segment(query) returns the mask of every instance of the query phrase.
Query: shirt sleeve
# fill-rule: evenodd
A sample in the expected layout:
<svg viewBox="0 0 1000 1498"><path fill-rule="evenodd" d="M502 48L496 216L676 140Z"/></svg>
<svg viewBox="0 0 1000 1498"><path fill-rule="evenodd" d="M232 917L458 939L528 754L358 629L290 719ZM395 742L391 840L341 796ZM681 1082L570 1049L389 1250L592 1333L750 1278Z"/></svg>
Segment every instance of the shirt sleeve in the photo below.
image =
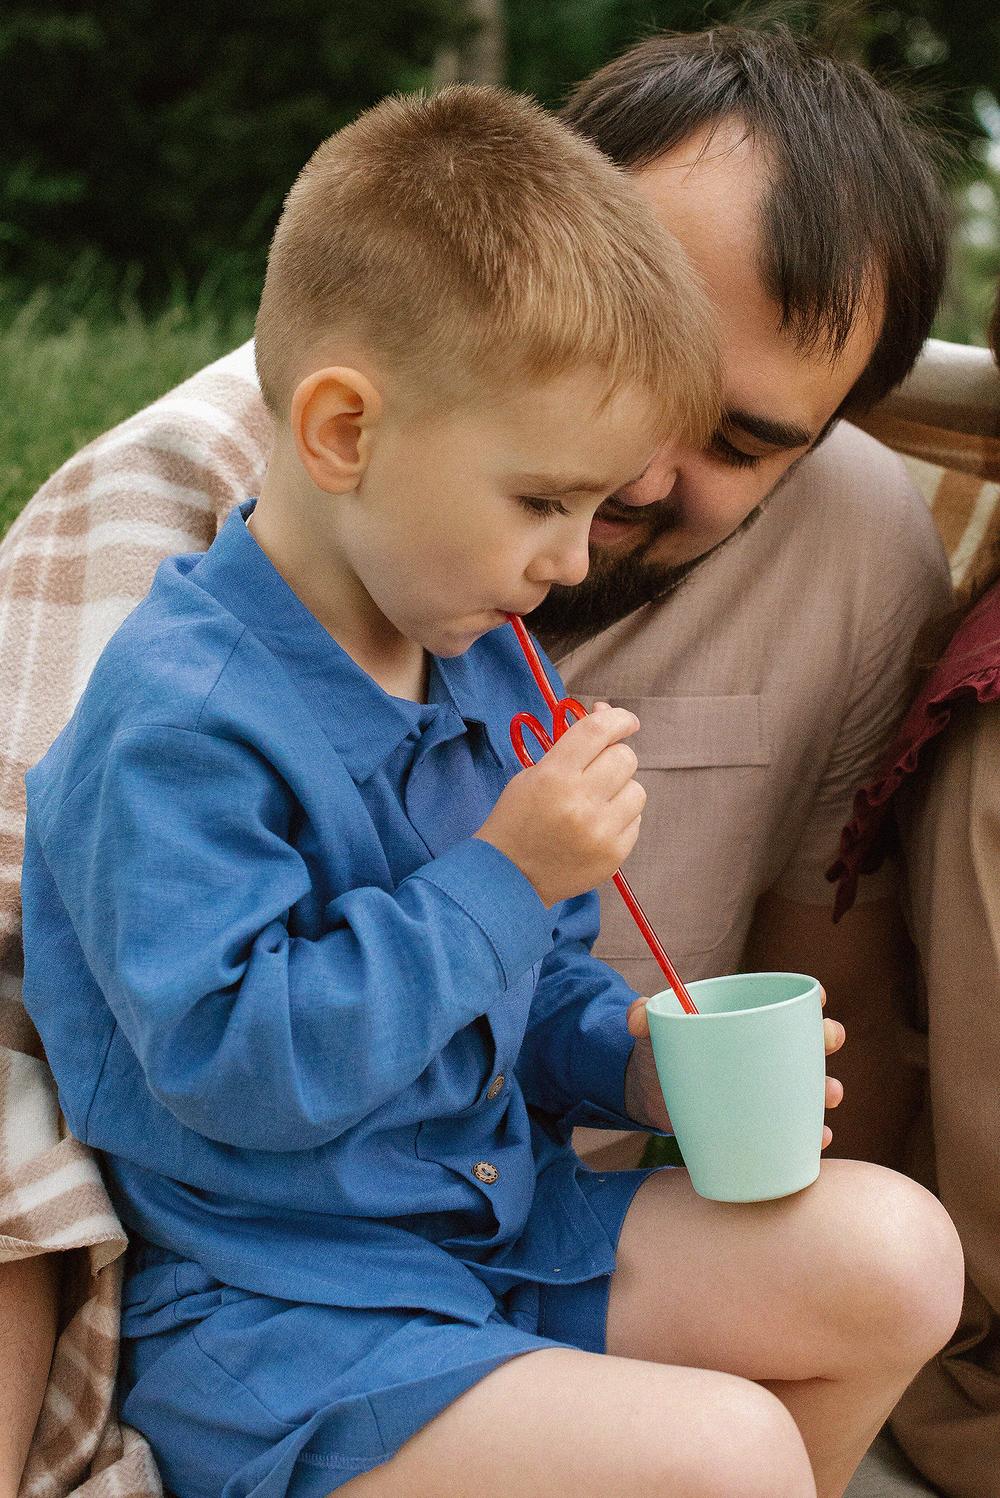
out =
<svg viewBox="0 0 1000 1498"><path fill-rule="evenodd" d="M46 825L43 854L88 965L140 1063L151 1091L183 1124L218 1142L268 1150L308 1149L333 1139L416 1080L454 1034L478 1016L552 946L552 917L520 871L490 844L470 837L423 866L393 890L357 887L328 901L318 939L295 934L291 912L310 890L310 871L286 835L295 806L285 785L250 747L194 731L152 726L122 734ZM46 1002L45 940L29 956L32 993ZM58 971L47 985L58 1002Z"/></svg>
<svg viewBox="0 0 1000 1498"><path fill-rule="evenodd" d="M811 904L830 904L832 894L825 874L837 853L841 830L851 816L855 791L875 774L912 695L915 678L914 651L922 628L948 610L953 599L946 558L930 511L907 477L903 464L897 459L891 466L895 493L888 484L880 517L879 563L868 567L869 583L861 602L844 711L799 841L774 890L783 897ZM879 873L860 881L859 904L883 898L895 886L895 868L889 863Z"/></svg>
<svg viewBox="0 0 1000 1498"><path fill-rule="evenodd" d="M599 902L596 893L589 893L563 903L554 935L553 949L543 961L517 1071L527 1103L564 1120L567 1125L629 1129L643 1128L626 1115L624 1108L624 1077L634 1042L626 1027L626 1010L637 994L618 973L590 953L599 925Z"/></svg>

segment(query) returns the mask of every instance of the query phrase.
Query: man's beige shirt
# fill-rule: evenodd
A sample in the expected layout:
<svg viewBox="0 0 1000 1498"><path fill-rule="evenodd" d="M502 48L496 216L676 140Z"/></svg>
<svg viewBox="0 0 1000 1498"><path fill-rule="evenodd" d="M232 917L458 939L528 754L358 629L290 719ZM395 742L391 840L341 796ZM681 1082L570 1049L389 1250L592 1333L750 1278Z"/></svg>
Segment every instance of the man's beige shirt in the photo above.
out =
<svg viewBox="0 0 1000 1498"><path fill-rule="evenodd" d="M771 497L759 519L708 557L671 595L638 611L557 662L570 690L588 705L597 697L633 708L643 726L633 743L648 796L638 843L624 868L681 975L691 980L738 970L756 902L766 890L804 903L831 904L831 887L825 879L857 786L870 778L910 694L912 645L924 621L949 606L948 566L931 516L896 455L848 424L840 424ZM664 987L660 972L612 885L602 890L602 930L596 950L642 994ZM891 873L862 881L859 900L883 895Z"/></svg>

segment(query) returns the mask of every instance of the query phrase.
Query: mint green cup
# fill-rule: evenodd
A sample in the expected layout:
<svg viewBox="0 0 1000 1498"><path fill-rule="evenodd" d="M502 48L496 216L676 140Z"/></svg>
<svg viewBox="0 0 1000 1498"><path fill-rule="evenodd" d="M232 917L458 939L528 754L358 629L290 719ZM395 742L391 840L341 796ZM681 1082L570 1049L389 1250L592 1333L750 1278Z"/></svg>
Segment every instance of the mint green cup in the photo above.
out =
<svg viewBox="0 0 1000 1498"><path fill-rule="evenodd" d="M704 1198L736 1202L763 1201L792 1194L811 1184L819 1176L825 1099L825 1053L820 985L814 978L793 973L755 973L708 979L686 985L700 1014L685 1015L671 989L650 998L647 1009L652 1045L661 1088L693 1187Z"/></svg>

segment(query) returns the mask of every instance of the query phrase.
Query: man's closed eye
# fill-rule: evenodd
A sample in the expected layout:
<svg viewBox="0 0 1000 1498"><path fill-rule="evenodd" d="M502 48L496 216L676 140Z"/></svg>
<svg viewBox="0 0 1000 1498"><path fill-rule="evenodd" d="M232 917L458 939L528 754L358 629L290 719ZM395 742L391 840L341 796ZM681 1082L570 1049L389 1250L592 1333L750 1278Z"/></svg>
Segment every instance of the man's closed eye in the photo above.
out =
<svg viewBox="0 0 1000 1498"><path fill-rule="evenodd" d="M710 441L709 448L713 455L729 466L740 469L754 469L763 461L763 455L747 453L730 442L721 430L717 430Z"/></svg>

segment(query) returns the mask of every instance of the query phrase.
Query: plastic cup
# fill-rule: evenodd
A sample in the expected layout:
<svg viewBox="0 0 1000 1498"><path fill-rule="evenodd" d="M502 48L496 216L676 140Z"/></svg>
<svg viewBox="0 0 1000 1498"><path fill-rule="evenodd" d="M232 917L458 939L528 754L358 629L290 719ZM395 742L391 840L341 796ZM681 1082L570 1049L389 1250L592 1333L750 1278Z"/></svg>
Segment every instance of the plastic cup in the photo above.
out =
<svg viewBox="0 0 1000 1498"><path fill-rule="evenodd" d="M819 1174L825 1106L825 1054L820 983L808 976L790 973L756 973L702 980L687 986L700 1013L686 1015L670 988L649 999L647 1009L652 1045L661 1088L692 1185L701 1196L720 1201L762 1201L790 1195L813 1183Z"/></svg>

